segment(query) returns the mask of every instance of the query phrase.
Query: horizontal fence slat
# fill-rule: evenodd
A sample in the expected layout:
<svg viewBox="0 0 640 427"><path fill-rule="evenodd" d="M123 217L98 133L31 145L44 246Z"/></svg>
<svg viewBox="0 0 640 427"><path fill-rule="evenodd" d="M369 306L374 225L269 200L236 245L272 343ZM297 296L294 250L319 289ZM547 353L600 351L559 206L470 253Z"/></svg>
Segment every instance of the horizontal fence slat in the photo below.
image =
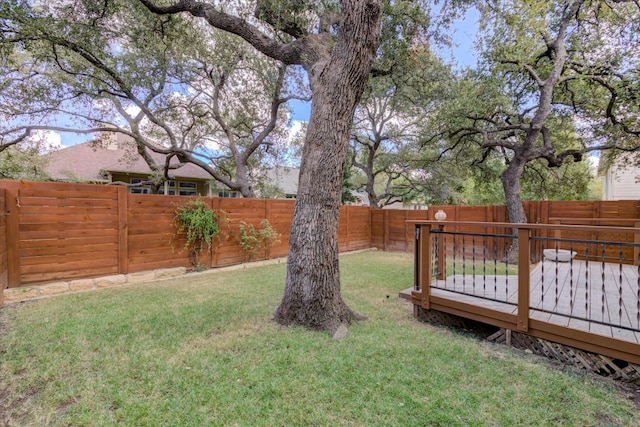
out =
<svg viewBox="0 0 640 427"><path fill-rule="evenodd" d="M108 252L112 253L117 251L118 247L117 242L112 243L105 243L66 245L65 244L61 250L61 247L50 244L46 246L40 246L29 248L21 247L19 251L20 257L24 259L33 258L51 255L58 255L81 254L85 253L89 250L93 252Z"/></svg>

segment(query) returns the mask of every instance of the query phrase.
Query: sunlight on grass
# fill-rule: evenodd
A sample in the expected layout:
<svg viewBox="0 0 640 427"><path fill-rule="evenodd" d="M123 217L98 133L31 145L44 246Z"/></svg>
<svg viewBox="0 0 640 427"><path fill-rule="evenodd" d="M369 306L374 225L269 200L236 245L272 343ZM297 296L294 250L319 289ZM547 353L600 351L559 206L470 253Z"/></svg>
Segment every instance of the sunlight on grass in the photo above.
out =
<svg viewBox="0 0 640 427"><path fill-rule="evenodd" d="M170 425L174 426L243 425L421 426L426 425L632 425L637 422L635 408L604 381L552 369L544 360L414 321L409 305L397 297L399 291L412 286L412 255L366 251L341 257L342 292L349 305L369 319L353 325L344 341L333 341L327 335L297 327L283 328L270 321L284 289L285 265L278 265L235 271L186 276L156 283L66 296L1 309L2 333L0 340L0 425Z"/></svg>

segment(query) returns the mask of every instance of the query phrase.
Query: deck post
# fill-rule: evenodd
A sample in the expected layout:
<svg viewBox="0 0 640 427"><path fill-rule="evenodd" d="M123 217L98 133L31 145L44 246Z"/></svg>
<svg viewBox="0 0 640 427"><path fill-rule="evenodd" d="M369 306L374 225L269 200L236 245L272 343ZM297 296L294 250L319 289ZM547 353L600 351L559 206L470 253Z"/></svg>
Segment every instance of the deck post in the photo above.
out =
<svg viewBox="0 0 640 427"><path fill-rule="evenodd" d="M519 223L518 234L518 298L517 321L517 330L524 332L528 332L529 324L530 288L530 239L531 230L528 228L524 228Z"/></svg>
<svg viewBox="0 0 640 427"><path fill-rule="evenodd" d="M430 309L430 289L431 267L431 260L432 256L429 243L431 238L431 225L416 224L416 244L415 251L416 255L415 262L415 287L413 294L414 298L419 298L420 302L420 306L424 309Z"/></svg>

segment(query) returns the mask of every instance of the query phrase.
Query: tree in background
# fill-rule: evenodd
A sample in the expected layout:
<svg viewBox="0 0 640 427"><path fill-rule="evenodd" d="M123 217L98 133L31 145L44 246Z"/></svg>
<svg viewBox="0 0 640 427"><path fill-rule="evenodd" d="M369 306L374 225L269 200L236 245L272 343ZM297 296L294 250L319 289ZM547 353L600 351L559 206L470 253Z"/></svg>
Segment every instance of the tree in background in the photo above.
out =
<svg viewBox="0 0 640 427"><path fill-rule="evenodd" d="M170 179L172 170L187 162L197 164L217 181L247 197L255 196L253 171L260 168L262 160L276 153L275 142L285 138L287 117L286 104L288 100L299 97L288 90L299 88L292 70L277 61L265 57L233 35L213 31L206 25L192 25L180 17L159 17L137 3L110 0L105 2L58 2L30 7L28 3L2 5L0 12L1 43L6 54L1 65L7 78L0 96L0 105L6 118L0 137L3 147L21 142L24 137L39 129L88 133L100 131L105 134L116 132L128 135L136 142L137 152L149 164L158 187L162 180ZM165 164L157 164L151 152L165 154ZM66 119L66 127L58 124L62 118Z"/></svg>
<svg viewBox="0 0 640 427"><path fill-rule="evenodd" d="M510 222L526 222L522 201L522 180L527 170L532 173L537 170L542 177L541 161L549 168L564 167L567 163L581 161L587 152L611 149L636 150L640 149L636 93L638 86L639 8L636 2L539 1L533 2L516 0L479 3L482 27L482 59L480 67L460 88L460 95L443 112L443 117L454 118L448 125L449 145L445 151L468 150L470 143L479 154L478 162L498 158L503 164L501 178Z"/></svg>
<svg viewBox="0 0 640 427"><path fill-rule="evenodd" d="M424 191L420 178L423 174L417 171L414 163L421 149L420 142L424 128L429 126L436 105L442 100L453 77L450 69L430 51L428 42L429 10L419 3L407 3L395 8L389 7L383 22L381 44L385 53L377 58L374 68L377 72L369 80L363 97L356 111L351 139L352 165L366 178L362 189L367 193L370 206L380 206L412 199Z"/></svg>
<svg viewBox="0 0 640 427"><path fill-rule="evenodd" d="M26 144L22 144L7 147L0 152L0 179L25 180L35 180L37 181L49 179L45 170L48 160L47 156L42 153L39 147L30 146Z"/></svg>

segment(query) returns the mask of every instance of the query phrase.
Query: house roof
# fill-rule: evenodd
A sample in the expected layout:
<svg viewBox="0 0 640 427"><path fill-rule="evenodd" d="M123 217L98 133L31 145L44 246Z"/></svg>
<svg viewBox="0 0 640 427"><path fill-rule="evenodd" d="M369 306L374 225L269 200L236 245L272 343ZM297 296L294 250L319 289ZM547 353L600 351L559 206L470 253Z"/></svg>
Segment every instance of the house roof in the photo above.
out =
<svg viewBox="0 0 640 427"><path fill-rule="evenodd" d="M272 184L277 186L283 190L285 194L297 194L300 168L292 168L279 166L277 167L266 170L266 177Z"/></svg>
<svg viewBox="0 0 640 427"><path fill-rule="evenodd" d="M142 157L138 154L132 141L119 137L117 141L110 143L106 147L91 141L64 148L51 153L49 164L46 169L51 178L57 180L75 180L97 182L109 182L107 173L126 173L146 175L151 175L151 170ZM170 175L179 178L209 180L213 178L205 171L194 164L186 164L170 171ZM152 156L158 164L164 164L165 155L152 152ZM178 161L174 158L170 163L178 165Z"/></svg>

